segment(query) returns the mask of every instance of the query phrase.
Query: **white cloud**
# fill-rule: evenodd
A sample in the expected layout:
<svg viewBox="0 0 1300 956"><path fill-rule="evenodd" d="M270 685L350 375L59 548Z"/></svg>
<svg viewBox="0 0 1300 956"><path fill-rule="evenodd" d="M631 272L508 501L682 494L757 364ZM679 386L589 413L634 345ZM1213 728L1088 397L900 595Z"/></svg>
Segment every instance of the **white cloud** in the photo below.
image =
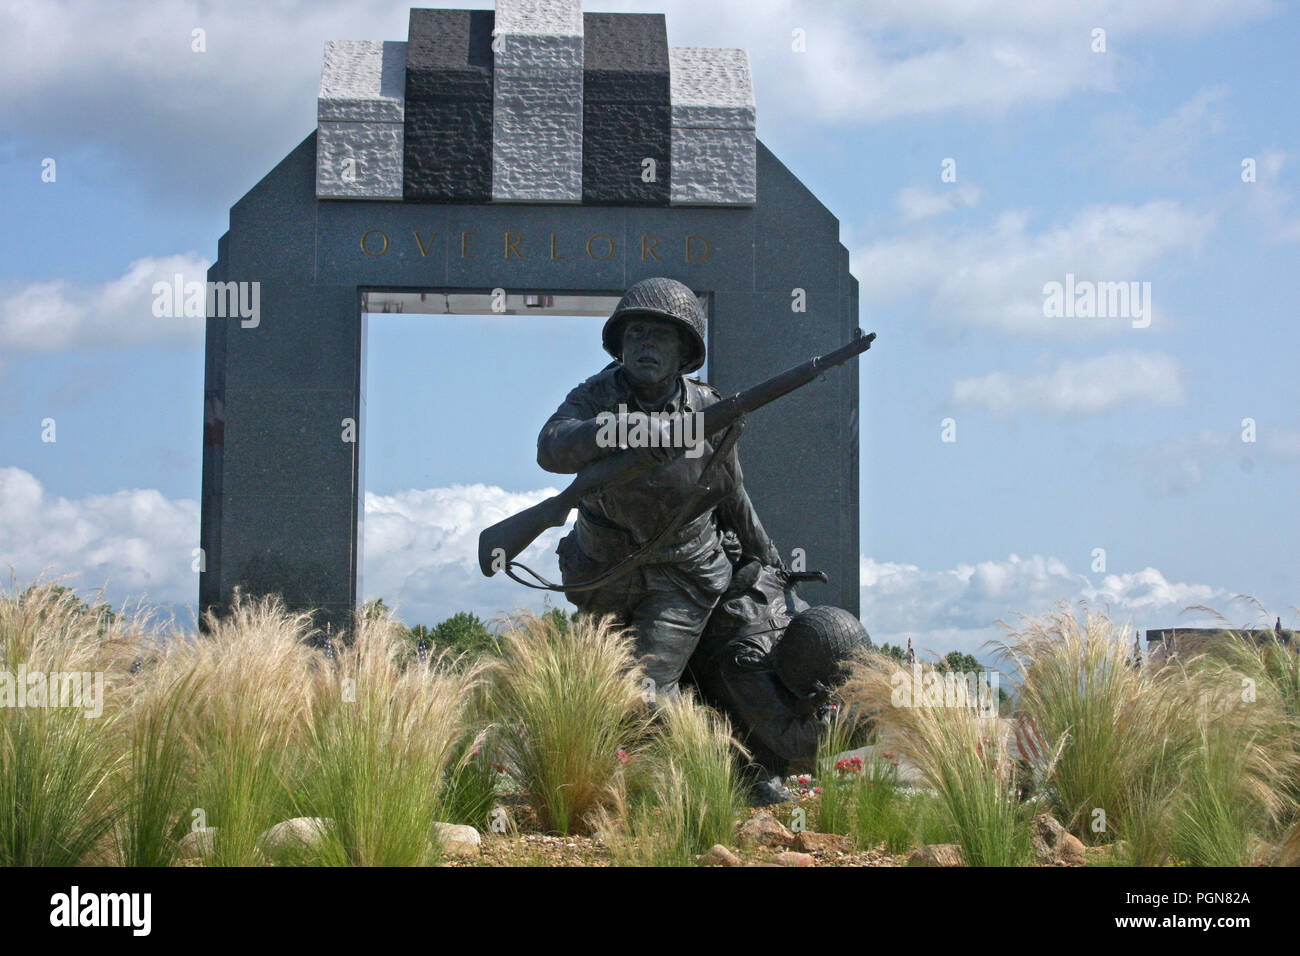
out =
<svg viewBox="0 0 1300 956"><path fill-rule="evenodd" d="M479 531L558 492L552 488L513 494L497 487L475 484L423 490L404 490L391 495L366 494L363 539L363 589L366 598L381 597L408 622L434 624L458 610L471 610L487 618L519 608L542 609L544 592L527 590L501 573L485 579L477 564L477 543ZM564 529L549 529L517 559L554 582L560 578L554 550ZM551 595L552 604L566 605L563 595Z"/></svg>
<svg viewBox="0 0 1300 956"><path fill-rule="evenodd" d="M1296 207L1293 193L1283 185L1283 171L1290 157L1287 152L1277 149L1264 149L1254 158L1256 167L1256 181L1252 183L1241 183L1240 188L1246 191L1244 203L1271 237L1280 242L1300 242L1300 211Z"/></svg>
<svg viewBox="0 0 1300 956"><path fill-rule="evenodd" d="M1136 206L1115 204L1084 207L1067 222L1033 232L1027 213L1005 212L992 225L979 228L957 228L885 239L858 250L851 267L860 280L863 300L878 305L916 294L929 296L935 322L985 328L1013 335L1083 335L1132 329L1130 318L1045 318L1043 286L1050 282L1064 283L1069 273L1079 281L1152 282L1149 318L1157 326L1162 315L1160 283L1152 277L1159 260L1173 252L1195 249L1212 230L1214 216L1187 209L1176 200L1157 200Z"/></svg>
<svg viewBox="0 0 1300 956"><path fill-rule="evenodd" d="M869 3L851 0L792 3L787 0L736 0L708 4L625 0L607 5L612 9L667 10L670 42L748 47L755 65L761 131L765 113L779 122L806 121L855 125L914 115L953 112L988 116L1055 102L1080 91L1113 89L1137 38L1191 34L1267 15L1277 8L1268 0L1166 0L1137 4L1115 0L1045 3L1035 0L891 0ZM1107 29L1107 53L1092 52L1092 29ZM791 32L805 30L807 53L793 53Z"/></svg>
<svg viewBox="0 0 1300 956"><path fill-rule="evenodd" d="M1000 414L1026 410L1071 415L1097 414L1135 401L1144 401L1167 406L1180 404L1185 399L1180 364L1164 353L1118 352L1089 359L1063 362L1050 371L1018 375L1006 372L995 372L984 376L957 380L952 385L951 398L957 404L979 406Z"/></svg>
<svg viewBox="0 0 1300 956"><path fill-rule="evenodd" d="M0 347L12 352L44 353L75 349L130 348L145 346L196 347L203 343L204 319L177 317L159 318L154 315L154 282L174 283L176 274L183 276L182 283L205 282L209 262L192 253L162 257L147 257L133 261L122 276L102 283L77 283L62 279L27 283L8 282L0 290Z"/></svg>
<svg viewBox="0 0 1300 956"><path fill-rule="evenodd" d="M80 152L88 163L107 156L149 174L140 181L181 202L231 202L313 128L322 44L329 39L405 39L410 4L385 0L280 4L236 0L218 5L194 2L109 4L85 0L41 4L10 0L0 10L0 105L12 130L23 130L26 150L62 161ZM882 3L769 0L608 0L600 9L666 12L670 42L680 45L747 47L754 65L761 123L865 124L900 117L948 112L994 114L1056 102L1079 91L1115 89L1117 72L1138 39L1231 27L1273 11L1269 0L1162 0L1141 4L1111 0L1047 4L1033 0L892 0ZM1100 25L1109 31L1108 53L1091 52L1091 30ZM791 31L806 30L807 53L792 52ZM191 50L194 29L206 30L206 53ZM457 0L438 0L425 6L464 6Z"/></svg>
<svg viewBox="0 0 1300 956"><path fill-rule="evenodd" d="M1198 623L1180 612L1189 605L1204 604L1228 612L1231 595L1220 587L1171 581L1154 568L1091 578L1073 571L1060 559L1036 555L1026 558L1015 556L938 570L860 558L862 617L875 640L903 644L911 635L918 649L979 651L983 642L1001 635L997 621L1050 610L1062 601L1085 601L1141 628ZM168 500L155 490L136 489L72 499L50 494L34 476L20 468L0 468L0 564L13 565L23 585L43 573L72 573L69 583L83 590L107 584L106 598L117 607L127 597L192 608L197 596L197 577L190 568L199 533L199 506L190 499ZM479 530L554 493L552 489L515 493L479 484L366 496L364 599L381 596L409 623L435 623L461 609L489 618L522 607L542 609L543 593L526 590L501 575L484 579L476 565L476 543ZM520 559L554 581L559 577L553 550L564 530L552 529L526 550ZM568 607L562 596L553 596L552 604Z"/></svg>
<svg viewBox="0 0 1300 956"><path fill-rule="evenodd" d="M1234 462L1241 471L1251 471L1257 466L1286 466L1300 460L1300 432L1266 421L1255 423L1255 442L1242 441L1242 430L1205 430L1171 439L1150 447L1117 451L1107 455L1107 461L1125 462L1138 469L1145 488L1158 495L1185 494L1201 485L1226 464Z"/></svg>
<svg viewBox="0 0 1300 956"><path fill-rule="evenodd" d="M1167 188L1172 174L1184 171L1196 148L1209 138L1221 135L1226 127L1229 114L1227 89L1220 85L1200 89L1170 114L1153 121L1142 118L1132 109L1101 118L1095 123L1099 141L1089 159L1098 165L1121 166L1128 174L1147 179L1156 179Z"/></svg>
<svg viewBox="0 0 1300 956"><path fill-rule="evenodd" d="M947 213L958 209L972 207L978 203L982 194L978 188L967 185L961 185L946 191L932 192L914 187L906 187L900 191L896 201L900 213L905 222L927 218Z"/></svg>
<svg viewBox="0 0 1300 956"><path fill-rule="evenodd" d="M989 663L991 656L983 644L1006 636L998 621L1014 626L1020 616L1050 613L1063 601L1073 604L1082 601L1095 610L1107 611L1119 624L1129 623L1132 630L1168 626L1196 626L1202 619L1181 613L1190 605L1208 605L1227 613L1232 594L1218 587L1169 581L1155 567L1122 574L1105 574L1096 581L1072 570L1061 559L1036 555L1024 559L1012 553L1006 560L961 564L949 569L929 570L911 564L880 562L865 556L860 559L861 615L874 641L904 645L910 636L917 651L944 653L954 649L974 654Z"/></svg>
<svg viewBox="0 0 1300 956"><path fill-rule="evenodd" d="M12 565L21 584L29 583L42 574L73 574L68 583L80 590L108 586L105 598L118 607L126 596L162 604L194 604L197 596L198 577L192 570L193 552L199 541L199 503L186 499L168 499L156 490L133 489L75 499L49 494L38 479L20 468L0 467L0 565Z"/></svg>

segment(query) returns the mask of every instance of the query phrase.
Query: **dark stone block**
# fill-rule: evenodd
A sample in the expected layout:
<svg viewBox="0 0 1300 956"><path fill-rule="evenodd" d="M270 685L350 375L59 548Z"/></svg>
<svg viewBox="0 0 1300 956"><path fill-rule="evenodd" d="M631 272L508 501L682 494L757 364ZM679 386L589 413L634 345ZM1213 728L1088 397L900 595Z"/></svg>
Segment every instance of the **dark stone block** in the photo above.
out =
<svg viewBox="0 0 1300 956"><path fill-rule="evenodd" d="M234 586L251 595L280 594L291 607L304 608L330 604L345 604L355 601L355 568L351 562L356 532L356 498L320 495L268 496L230 494L223 501L223 543L225 563L221 583L221 602L228 605Z"/></svg>
<svg viewBox="0 0 1300 956"><path fill-rule="evenodd" d="M314 131L230 209L228 246L221 254L225 281L273 281L310 283L314 280L316 213L315 179L316 175L316 135Z"/></svg>
<svg viewBox="0 0 1300 956"><path fill-rule="evenodd" d="M491 71L493 64L491 43L495 17L493 11L442 9L414 9L410 10L408 23L407 72L449 72L473 69Z"/></svg>
<svg viewBox="0 0 1300 956"><path fill-rule="evenodd" d="M358 373L360 346L360 297L356 286L295 286L263 282L260 288L260 322L254 327L244 327L238 318L224 320L227 358L226 389L228 393L330 388L350 389Z"/></svg>
<svg viewBox="0 0 1300 956"><path fill-rule="evenodd" d="M788 295L796 287L809 290L817 286L838 293L837 264L839 260L839 222L829 211L760 141L757 146L757 193L755 235L782 236L781 241L761 243L755 248L755 283L758 290L783 291Z"/></svg>
<svg viewBox="0 0 1300 956"><path fill-rule="evenodd" d="M228 497L235 494L293 496L310 490L322 496L344 496L356 492L357 443L344 440L344 418L354 420L353 437L359 438L361 421L354 383L348 382L330 390L230 390L225 406L225 447L223 493Z"/></svg>
<svg viewBox="0 0 1300 956"><path fill-rule="evenodd" d="M491 11L411 10L408 35L404 125L404 198L449 202L490 201L492 184L493 58L491 46L494 15Z"/></svg>
<svg viewBox="0 0 1300 956"><path fill-rule="evenodd" d="M584 71L599 75L624 73L667 77L670 70L665 15L659 14L584 13Z"/></svg>
<svg viewBox="0 0 1300 956"><path fill-rule="evenodd" d="M671 168L671 117L669 60L664 17L657 14L584 14L583 201L591 204L667 205L670 198ZM647 183L642 180L643 160L654 159L656 181Z"/></svg>

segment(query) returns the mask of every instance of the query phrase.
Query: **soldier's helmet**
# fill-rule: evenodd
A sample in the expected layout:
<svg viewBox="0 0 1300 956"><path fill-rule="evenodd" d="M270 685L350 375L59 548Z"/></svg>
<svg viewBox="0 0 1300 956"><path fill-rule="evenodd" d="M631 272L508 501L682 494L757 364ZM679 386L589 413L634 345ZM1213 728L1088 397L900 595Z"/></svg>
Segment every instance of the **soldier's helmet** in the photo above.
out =
<svg viewBox="0 0 1300 956"><path fill-rule="evenodd" d="M621 359L623 331L628 321L636 317L655 317L669 321L685 333L683 337L688 346L682 369L683 374L693 372L702 367L705 357L705 316L697 297L687 286L676 280L660 277L643 279L630 287L621 299L603 328L602 341L605 350L616 359Z"/></svg>
<svg viewBox="0 0 1300 956"><path fill-rule="evenodd" d="M848 677L849 663L860 650L870 649L872 645L866 630L857 617L842 608L826 605L812 607L798 614L791 620L774 652L774 665L778 678L797 698L804 699L821 689L831 689L843 683Z"/></svg>

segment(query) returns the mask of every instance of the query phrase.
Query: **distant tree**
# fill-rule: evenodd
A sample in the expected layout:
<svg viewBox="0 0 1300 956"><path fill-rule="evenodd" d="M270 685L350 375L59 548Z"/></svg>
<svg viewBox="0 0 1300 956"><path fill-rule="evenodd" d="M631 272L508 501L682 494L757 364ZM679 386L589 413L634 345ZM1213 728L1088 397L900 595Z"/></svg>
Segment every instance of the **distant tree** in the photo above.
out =
<svg viewBox="0 0 1300 956"><path fill-rule="evenodd" d="M938 664L938 669L945 672L960 673L977 673L985 670L973 655L954 650L945 655Z"/></svg>
<svg viewBox="0 0 1300 956"><path fill-rule="evenodd" d="M551 624L561 631L567 631L570 624L575 621L579 612L566 613L563 609L555 607L549 607L540 615L544 621Z"/></svg>
<svg viewBox="0 0 1300 956"><path fill-rule="evenodd" d="M901 646L885 643L877 646L877 651L881 654L885 655L897 661L902 662L905 656L905 650Z"/></svg>
<svg viewBox="0 0 1300 956"><path fill-rule="evenodd" d="M98 604L92 605L80 599L74 589L61 585L53 585L42 588L30 586L22 591L19 598L20 603L35 600L39 591L44 591L45 595L42 600L52 606L65 604L73 608L75 614L95 618L98 623L98 629L101 634L108 630L120 619L120 615L114 612L109 604Z"/></svg>
<svg viewBox="0 0 1300 956"><path fill-rule="evenodd" d="M392 611L381 596L365 603L363 607L363 616L368 620L387 615Z"/></svg>
<svg viewBox="0 0 1300 956"><path fill-rule="evenodd" d="M433 642L430 650L445 650L455 654L465 653L475 656L495 649L497 645L497 637L480 618L471 612L461 611L441 622L430 631L425 630L427 637L422 638ZM421 638L415 636L416 629L412 629L412 636L418 642Z"/></svg>

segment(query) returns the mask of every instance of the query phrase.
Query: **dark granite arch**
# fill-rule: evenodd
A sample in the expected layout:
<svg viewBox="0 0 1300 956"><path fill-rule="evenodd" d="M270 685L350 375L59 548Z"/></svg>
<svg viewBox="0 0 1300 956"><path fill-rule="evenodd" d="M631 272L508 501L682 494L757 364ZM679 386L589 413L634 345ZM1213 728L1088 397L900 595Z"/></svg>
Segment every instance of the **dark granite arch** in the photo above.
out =
<svg viewBox="0 0 1300 956"><path fill-rule="evenodd" d="M225 612L236 586L250 594L280 592L293 607L317 609L336 626L346 621L357 601L364 436L344 442L344 420L364 421L364 328L360 291L368 287L616 293L649 275L668 275L711 295L710 381L728 393L847 341L857 324L858 290L835 218L770 151L758 144L756 205L726 207L332 201L316 199L316 133L311 134L233 207L209 281L260 283L260 317L255 326L236 317L207 319L201 536L206 568L200 573L199 606ZM807 599L859 611L858 378L856 361L753 416L741 445L747 485L765 524L788 560L794 547L805 549L808 568L828 571L831 584L805 586ZM517 601L517 585L500 577L502 608ZM504 233L516 234L524 259L505 255ZM792 312L792 292L805 289L807 312Z"/></svg>

